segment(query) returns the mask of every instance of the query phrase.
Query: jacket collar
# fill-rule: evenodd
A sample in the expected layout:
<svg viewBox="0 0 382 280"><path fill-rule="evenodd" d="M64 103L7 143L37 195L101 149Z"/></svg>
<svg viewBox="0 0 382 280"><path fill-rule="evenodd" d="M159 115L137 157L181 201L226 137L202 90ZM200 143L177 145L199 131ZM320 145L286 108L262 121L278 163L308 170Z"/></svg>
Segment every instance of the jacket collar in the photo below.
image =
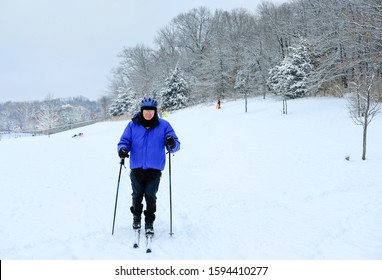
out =
<svg viewBox="0 0 382 280"><path fill-rule="evenodd" d="M153 121L150 126L146 126L148 125L147 121L145 121L140 111L133 116L132 121L137 124L141 125L147 129L151 129L154 128L159 125L159 118L157 113L156 112L153 118Z"/></svg>

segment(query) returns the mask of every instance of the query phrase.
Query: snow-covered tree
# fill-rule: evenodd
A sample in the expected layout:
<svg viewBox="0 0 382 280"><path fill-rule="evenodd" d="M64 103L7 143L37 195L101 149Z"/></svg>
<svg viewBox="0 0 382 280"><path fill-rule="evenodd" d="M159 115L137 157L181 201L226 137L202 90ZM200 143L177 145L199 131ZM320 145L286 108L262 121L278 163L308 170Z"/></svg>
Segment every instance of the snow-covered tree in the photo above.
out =
<svg viewBox="0 0 382 280"><path fill-rule="evenodd" d="M119 116L124 114L125 113L129 112L133 112L136 110L135 93L132 89L128 88L121 87L117 89L119 93L110 106L109 111L112 116Z"/></svg>
<svg viewBox="0 0 382 280"><path fill-rule="evenodd" d="M245 112L247 112L247 99L249 92L253 89L254 83L254 76L255 70L254 65L249 65L238 71L235 82L235 89L239 90L240 92L244 94L245 106Z"/></svg>
<svg viewBox="0 0 382 280"><path fill-rule="evenodd" d="M63 125L74 124L87 121L91 119L91 114L90 110L80 105L76 106L74 106L70 104L66 104L61 106L60 115L60 125Z"/></svg>
<svg viewBox="0 0 382 280"><path fill-rule="evenodd" d="M283 113L287 115L287 99L292 98L304 97L307 93L307 84L309 75L312 68L312 64L308 50L306 46L303 44L299 47L295 48L291 48L291 51L289 55L285 57L281 63L273 68L269 72L268 85L275 94L283 97Z"/></svg>
<svg viewBox="0 0 382 280"><path fill-rule="evenodd" d="M108 96L105 95L98 99L98 102L100 106L101 110L101 114L104 119L107 119L109 116L109 108L111 104L111 98Z"/></svg>
<svg viewBox="0 0 382 280"><path fill-rule="evenodd" d="M276 95L284 96L290 98L295 98L305 96L307 93L307 79L312 68L311 60L309 53L307 49L303 44L299 48L291 48L291 52L281 63L270 70L269 75L268 83L271 88Z"/></svg>
<svg viewBox="0 0 382 280"><path fill-rule="evenodd" d="M187 106L189 100L189 96L191 89L189 83L185 79L180 69L176 68L165 81L165 85L162 89L160 93L161 106L163 110L175 110L183 108Z"/></svg>
<svg viewBox="0 0 382 280"><path fill-rule="evenodd" d="M59 114L60 108L56 103L57 102L53 99L53 95L49 94L48 95L44 101L40 109L40 113L38 115L38 122L39 120L38 128L45 130L51 129L57 127L59 124L60 118Z"/></svg>

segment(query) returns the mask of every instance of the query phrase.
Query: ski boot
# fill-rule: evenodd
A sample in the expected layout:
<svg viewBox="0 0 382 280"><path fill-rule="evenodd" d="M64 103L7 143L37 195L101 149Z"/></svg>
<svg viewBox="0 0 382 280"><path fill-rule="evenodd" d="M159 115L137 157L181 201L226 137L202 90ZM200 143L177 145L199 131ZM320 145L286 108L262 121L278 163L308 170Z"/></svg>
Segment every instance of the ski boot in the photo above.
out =
<svg viewBox="0 0 382 280"><path fill-rule="evenodd" d="M137 230L141 228L141 216L133 216L133 224L132 226L134 230Z"/></svg>
<svg viewBox="0 0 382 280"><path fill-rule="evenodd" d="M153 223L145 223L145 233L147 237L149 235L152 236L154 235L154 232Z"/></svg>

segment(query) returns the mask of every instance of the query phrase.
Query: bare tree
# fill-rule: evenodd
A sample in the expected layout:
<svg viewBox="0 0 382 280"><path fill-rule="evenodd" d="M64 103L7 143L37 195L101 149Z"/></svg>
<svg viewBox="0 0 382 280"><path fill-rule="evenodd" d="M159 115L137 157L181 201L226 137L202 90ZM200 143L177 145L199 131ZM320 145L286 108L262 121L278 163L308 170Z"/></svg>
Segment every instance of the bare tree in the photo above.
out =
<svg viewBox="0 0 382 280"><path fill-rule="evenodd" d="M41 129L48 130L58 126L59 122L59 108L57 104L55 102L52 94L48 94L41 107L39 117L38 115L39 123L39 128Z"/></svg>
<svg viewBox="0 0 382 280"><path fill-rule="evenodd" d="M172 22L175 29L179 51L181 58L177 66L184 71L186 75L192 77L193 93L193 99L201 99L213 89L211 85L210 75L211 69L208 59L213 49L212 46L212 30L211 19L212 19L210 10L205 7L198 7L200 8L193 9L174 18Z"/></svg>
<svg viewBox="0 0 382 280"><path fill-rule="evenodd" d="M126 84L141 96L143 96L151 92L153 83L155 79L155 73L153 70L155 66L153 54L153 50L147 47L142 44L139 44L135 47L131 48L125 48L120 55L122 60L118 68L117 67L114 71L116 79L112 82L116 83L115 88L120 88L121 86L120 82Z"/></svg>
<svg viewBox="0 0 382 280"><path fill-rule="evenodd" d="M156 64L159 68L159 73L163 72L166 77L170 75L171 71L177 67L180 59L181 59L176 28L174 23L167 25L159 31L157 36L154 41L159 50L154 54Z"/></svg>
<svg viewBox="0 0 382 280"><path fill-rule="evenodd" d="M237 76L236 75L235 89L239 90L244 95L245 107L245 112L247 112L248 102L248 93L252 90L254 81L254 77L253 73L255 73L252 68L254 68L249 66L245 68L240 70L239 69Z"/></svg>
<svg viewBox="0 0 382 280"><path fill-rule="evenodd" d="M358 79L358 82L351 83L351 88L354 90L351 96L348 98L349 102L349 111L354 122L358 125L362 125L363 129L362 161L366 159L367 133L369 125L376 115L381 111L382 107L380 102L378 102L378 90L381 89L381 82L377 82L375 73L371 71L371 73L363 76Z"/></svg>
<svg viewBox="0 0 382 280"><path fill-rule="evenodd" d="M107 119L109 114L108 113L108 109L110 105L111 101L109 96L102 96L98 101L101 107L103 119Z"/></svg>
<svg viewBox="0 0 382 280"><path fill-rule="evenodd" d="M13 118L17 124L17 128L22 131L23 130L27 128L28 122L31 118L33 113L33 107L27 102L19 102L21 103L17 103L17 107L16 105L13 112Z"/></svg>

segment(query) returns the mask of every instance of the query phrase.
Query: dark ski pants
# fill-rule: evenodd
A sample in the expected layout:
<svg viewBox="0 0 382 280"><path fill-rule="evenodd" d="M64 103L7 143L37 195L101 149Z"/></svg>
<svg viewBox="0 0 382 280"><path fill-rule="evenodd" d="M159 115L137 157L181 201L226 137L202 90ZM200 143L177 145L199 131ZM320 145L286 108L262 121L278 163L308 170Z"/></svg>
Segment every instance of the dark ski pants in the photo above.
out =
<svg viewBox="0 0 382 280"><path fill-rule="evenodd" d="M137 169L132 169L130 175L132 187L132 205L130 209L134 216L141 216L142 211L145 216L145 223L153 223L155 219L156 205L156 194L158 190L161 177L161 171L152 169L147 170ZM142 203L144 197L146 204L146 208L147 209L143 212L143 205Z"/></svg>

